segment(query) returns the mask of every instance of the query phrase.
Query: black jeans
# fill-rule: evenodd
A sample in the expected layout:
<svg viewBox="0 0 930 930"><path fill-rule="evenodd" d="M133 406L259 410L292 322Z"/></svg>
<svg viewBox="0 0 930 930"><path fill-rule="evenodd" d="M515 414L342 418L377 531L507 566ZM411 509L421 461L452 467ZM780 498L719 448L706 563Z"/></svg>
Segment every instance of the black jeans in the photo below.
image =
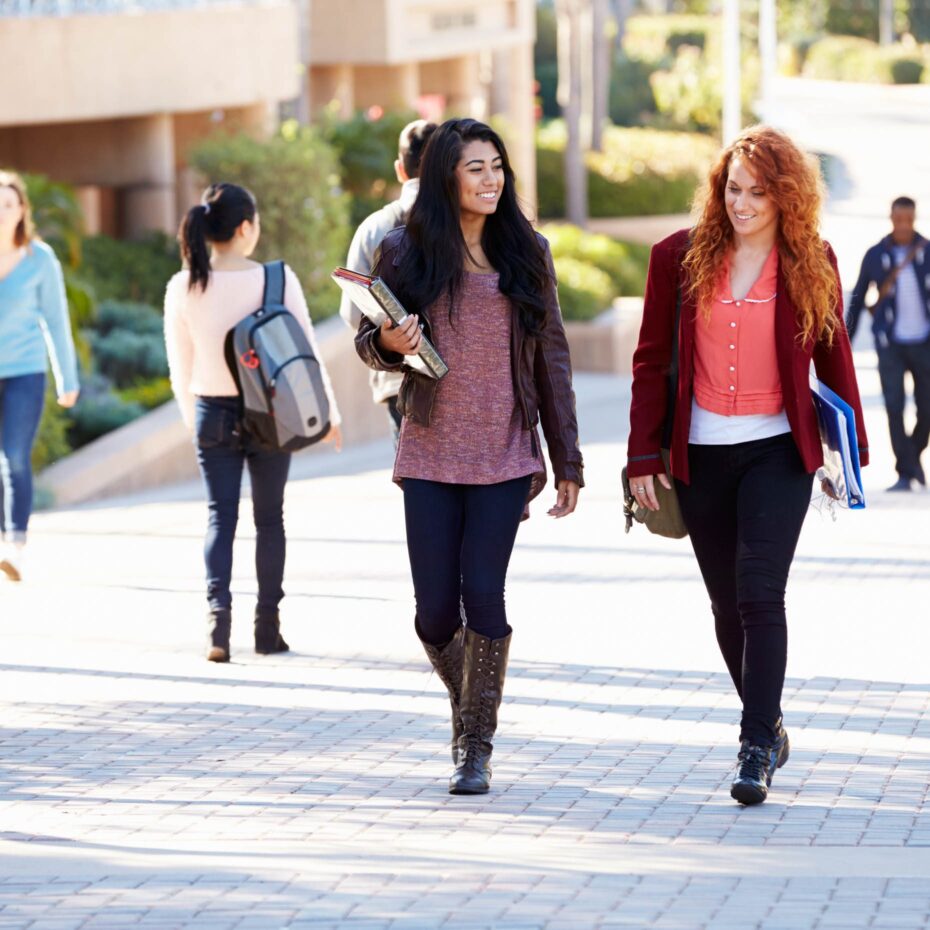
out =
<svg viewBox="0 0 930 930"><path fill-rule="evenodd" d="M251 484L256 541L255 561L258 585L258 610L263 613L274 613L284 595L282 588L286 545L283 518L283 501L291 454L264 451L241 442L235 431L238 414L238 399L230 397L198 397L195 408L197 455L208 498L208 526L204 549L207 583L207 599L211 610L229 609L231 605L231 581L234 539L237 526L243 466L248 465Z"/></svg>
<svg viewBox="0 0 930 930"><path fill-rule="evenodd" d="M689 445L690 486L676 480L681 509L710 599L718 643L743 705L740 738L762 746L773 746L785 675L787 654L785 598L787 579L811 496L813 476L806 472L791 434L731 445Z"/></svg>
<svg viewBox="0 0 930 930"><path fill-rule="evenodd" d="M504 590L508 565L530 486L531 475L491 485L464 485L405 478L403 484L408 549L416 598L418 635L429 644L443 645L450 641L464 619L470 629L492 639L504 638L510 632L504 604Z"/></svg>
<svg viewBox="0 0 930 930"><path fill-rule="evenodd" d="M877 345L878 367L888 420L890 436L898 474L907 478L917 477L919 459L930 439L930 339L918 344L901 344L892 342L885 346ZM917 413L917 419L913 433L908 435L904 424L905 398L905 374L908 370L914 379L914 397Z"/></svg>

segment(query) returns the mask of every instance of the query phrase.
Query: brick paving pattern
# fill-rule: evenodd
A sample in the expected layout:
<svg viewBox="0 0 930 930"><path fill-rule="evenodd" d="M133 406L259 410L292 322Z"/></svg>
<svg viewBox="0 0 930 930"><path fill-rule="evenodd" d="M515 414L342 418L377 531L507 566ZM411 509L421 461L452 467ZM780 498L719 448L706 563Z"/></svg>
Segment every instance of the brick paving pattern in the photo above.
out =
<svg viewBox="0 0 930 930"><path fill-rule="evenodd" d="M204 516L196 487L37 517L27 581L0 588L0 760L0 930L187 929L200 930L506 928L664 928L684 930L930 927L930 726L926 620L930 591L930 494L893 499L878 490L894 477L882 452L866 477L871 507L863 514L809 515L789 592L790 672L784 702L793 749L766 805L743 811L727 795L736 751L737 703L716 650L707 600L687 544L623 534L616 492L628 382L590 375L579 380L580 410L590 468L581 508L569 521L547 521L542 503L520 533L507 597L515 632L490 796L472 799L446 794L448 707L413 638L400 494L390 485L387 447L297 463L287 505L290 538L285 629L293 654L261 658L249 652L251 540L246 529L237 553L233 663L218 668L203 661L200 549ZM885 445L873 371L864 369L874 447Z"/></svg>

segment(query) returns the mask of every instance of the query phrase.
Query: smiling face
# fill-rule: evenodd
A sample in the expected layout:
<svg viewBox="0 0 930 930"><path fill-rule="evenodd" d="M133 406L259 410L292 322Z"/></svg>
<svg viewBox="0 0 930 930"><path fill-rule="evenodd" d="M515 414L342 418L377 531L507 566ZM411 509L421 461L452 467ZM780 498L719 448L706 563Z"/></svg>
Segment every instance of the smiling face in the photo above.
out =
<svg viewBox="0 0 930 930"><path fill-rule="evenodd" d="M8 186L0 187L0 242L14 244L17 226L23 220L25 209L16 190Z"/></svg>
<svg viewBox="0 0 930 930"><path fill-rule="evenodd" d="M496 146L490 142L477 140L466 143L463 149L461 157L455 169L460 195L460 208L463 215L472 214L487 216L492 214L496 211L505 182L505 178L502 158Z"/></svg>
<svg viewBox="0 0 930 930"><path fill-rule="evenodd" d="M732 160L729 169L725 193L725 203L727 214L736 234L745 237L759 237L761 233L774 235L778 220L779 209L748 168L742 158L737 157Z"/></svg>

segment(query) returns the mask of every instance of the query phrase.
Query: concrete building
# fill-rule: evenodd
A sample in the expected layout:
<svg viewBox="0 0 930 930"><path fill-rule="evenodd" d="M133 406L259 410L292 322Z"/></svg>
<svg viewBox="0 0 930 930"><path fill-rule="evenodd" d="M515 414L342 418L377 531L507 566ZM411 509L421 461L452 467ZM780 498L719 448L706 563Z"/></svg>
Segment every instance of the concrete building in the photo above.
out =
<svg viewBox="0 0 930 930"><path fill-rule="evenodd" d="M355 109L373 107L414 109L429 117L470 116L481 119L500 116L523 198L535 204L535 94L533 64L535 36L535 0L310 0L308 92L312 113L331 106L347 116Z"/></svg>
<svg viewBox="0 0 930 930"><path fill-rule="evenodd" d="M153 228L175 233L179 215L195 195L184 158L191 145L223 124L264 132L276 123L279 102L299 96L298 10L290 0L240 0L228 4L203 0L0 0L0 84L8 89L0 96L0 165L45 174L78 187L89 231L128 236Z"/></svg>
<svg viewBox="0 0 930 930"><path fill-rule="evenodd" d="M191 146L221 125L261 133L272 131L285 101L306 120L330 105L343 115L372 106L417 110L434 119L454 114L484 118L500 115L524 198L535 204L534 92L532 52L535 36L534 0L160 0L0 0L0 83L9 90L0 97L0 165L48 175L77 187L90 231L130 237L152 228L174 233L180 215L198 192L185 158Z"/></svg>

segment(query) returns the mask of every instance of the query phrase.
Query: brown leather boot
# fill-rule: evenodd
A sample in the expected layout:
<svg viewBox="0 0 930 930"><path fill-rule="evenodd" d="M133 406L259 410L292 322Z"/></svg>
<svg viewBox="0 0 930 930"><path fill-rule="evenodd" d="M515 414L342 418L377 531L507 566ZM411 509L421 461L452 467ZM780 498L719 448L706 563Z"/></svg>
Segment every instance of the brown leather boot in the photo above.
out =
<svg viewBox="0 0 930 930"><path fill-rule="evenodd" d="M418 623L415 619L415 629L432 666L449 693L451 708L452 730L451 746L452 759L455 764L458 760L457 755L458 740L462 732L460 708L463 674L464 648L464 627L459 627L451 641L441 647L430 644L423 640Z"/></svg>
<svg viewBox="0 0 930 930"><path fill-rule="evenodd" d="M491 774L490 760L493 749L492 741L496 731L504 681L506 673L511 635L493 641L465 628L463 685L460 705L463 731L458 741L458 757L455 770L450 779L449 790L450 794L483 794L489 791Z"/></svg>
<svg viewBox="0 0 930 930"><path fill-rule="evenodd" d="M230 653L231 610L217 609L209 612L207 621L208 637L208 645L207 660L213 662L224 663L229 661Z"/></svg>

